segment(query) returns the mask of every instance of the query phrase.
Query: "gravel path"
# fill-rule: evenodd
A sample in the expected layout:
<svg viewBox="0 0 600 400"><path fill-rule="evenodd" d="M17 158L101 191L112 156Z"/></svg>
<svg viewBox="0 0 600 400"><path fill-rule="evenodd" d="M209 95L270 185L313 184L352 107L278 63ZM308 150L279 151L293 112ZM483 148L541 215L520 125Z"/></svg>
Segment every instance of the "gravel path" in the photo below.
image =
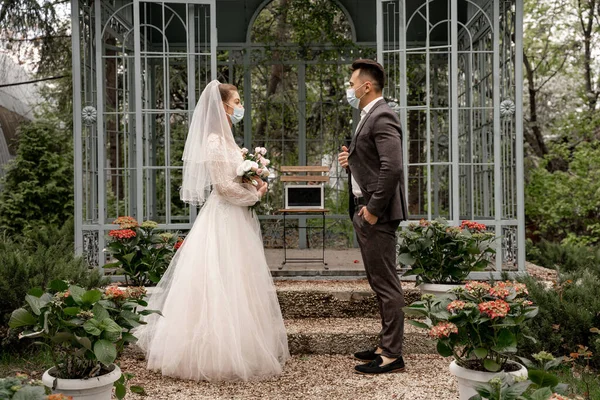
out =
<svg viewBox="0 0 600 400"><path fill-rule="evenodd" d="M349 356L309 355L292 357L285 366L283 374L279 377L263 381L249 382L225 382L217 383L184 381L163 376L159 373L146 370L144 361L139 359L139 355L129 354L121 363L121 368L137 376L131 382L143 386L149 396L127 395L132 399L163 399L176 400L199 399L267 399L278 400L316 399L346 400L363 399L446 400L454 400L458 398L455 380L448 372L449 361L435 355L409 355L405 357L408 372L371 376L366 376L353 373L353 367L358 363Z"/></svg>

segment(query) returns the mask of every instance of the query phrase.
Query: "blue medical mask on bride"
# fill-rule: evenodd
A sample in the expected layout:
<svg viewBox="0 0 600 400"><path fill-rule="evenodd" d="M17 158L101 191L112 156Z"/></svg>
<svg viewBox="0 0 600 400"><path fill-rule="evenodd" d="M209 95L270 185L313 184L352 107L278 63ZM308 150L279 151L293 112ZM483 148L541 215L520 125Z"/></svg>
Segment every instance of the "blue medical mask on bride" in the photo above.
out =
<svg viewBox="0 0 600 400"><path fill-rule="evenodd" d="M242 120L244 116L245 110L242 106L238 107L234 107L227 103L224 104L226 104L233 109L233 114L227 114L234 125L238 123Z"/></svg>
<svg viewBox="0 0 600 400"><path fill-rule="evenodd" d="M360 100L365 94L366 96L366 92L359 98L356 97L355 92L367 83L368 82L365 82L357 88L348 88L346 91L346 95L348 103L353 107L357 109L359 108Z"/></svg>

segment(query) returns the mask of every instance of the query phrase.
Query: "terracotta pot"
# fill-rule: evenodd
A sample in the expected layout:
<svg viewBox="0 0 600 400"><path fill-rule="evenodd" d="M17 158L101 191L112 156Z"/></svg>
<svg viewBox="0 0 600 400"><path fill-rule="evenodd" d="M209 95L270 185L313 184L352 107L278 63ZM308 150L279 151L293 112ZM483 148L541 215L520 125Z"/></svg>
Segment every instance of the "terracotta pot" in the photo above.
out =
<svg viewBox="0 0 600 400"><path fill-rule="evenodd" d="M481 384L486 383L497 375L502 372L486 372L467 369L460 366L454 361L449 366L451 374L457 377L458 381L459 397L460 400L468 400L473 396L478 394L473 387ZM508 363L520 365L520 369L516 371L507 373L515 377L526 376L527 378L528 374L527 369L522 365L512 361L508 361Z"/></svg>
<svg viewBox="0 0 600 400"><path fill-rule="evenodd" d="M97 377L85 379L65 379L55 378L51 375L54 371L54 367L48 370L43 374L42 381L45 386L52 389L53 393L61 393L67 396L72 396L74 400L111 400L112 396L112 389L114 382L118 380L122 374L120 369L117 365L113 364L109 367L112 368L111 372ZM56 387L53 389L56 380Z"/></svg>

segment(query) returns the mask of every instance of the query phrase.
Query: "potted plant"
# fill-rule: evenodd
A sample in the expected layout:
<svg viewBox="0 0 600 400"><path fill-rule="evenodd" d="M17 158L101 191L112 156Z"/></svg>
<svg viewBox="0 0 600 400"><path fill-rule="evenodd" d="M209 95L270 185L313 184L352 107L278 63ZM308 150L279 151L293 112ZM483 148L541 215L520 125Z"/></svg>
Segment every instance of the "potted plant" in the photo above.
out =
<svg viewBox="0 0 600 400"><path fill-rule="evenodd" d="M490 257L496 253L492 245L495 238L494 233L486 232L487 226L471 221L463 221L459 227L450 225L446 220L440 218L433 221L421 220L419 224L412 223L400 233L398 248L398 263L410 268L403 276L415 276L416 282L422 293L441 294L465 282L471 272L484 270L490 263Z"/></svg>
<svg viewBox="0 0 600 400"><path fill-rule="evenodd" d="M80 399L92 400L111 399L112 386L116 382L118 398L122 398L124 394L124 380L120 369L114 362L126 344L136 342L136 337L130 333L132 329L142 324L141 316L158 312L151 310L137 311L138 306L148 306L143 299L145 292L144 288L129 288L125 291L111 285L103 291L98 289L87 290L60 280L50 282L49 290L45 293L40 289L34 289L26 297L26 305L12 313L9 323L10 329L21 329L20 338L35 338L37 342L50 350L54 366L45 372L42 379L43 383L54 391L70 396L75 400ZM131 386L131 390L135 392L144 391L140 387Z"/></svg>
<svg viewBox="0 0 600 400"><path fill-rule="evenodd" d="M550 371L560 366L563 361L564 357L556 358L551 354L543 351L532 355L533 361L522 357L518 357L522 364L528 368L528 376L517 377L503 373L493 378L489 382L475 386L477 394L469 400L513 400L517 399L522 400L557 400L562 399L567 400L568 398L563 396L568 389L568 385L560 383L556 375Z"/></svg>
<svg viewBox="0 0 600 400"><path fill-rule="evenodd" d="M156 229L158 225L155 221L144 221L141 225L133 217L125 216L116 219L113 223L118 224L119 228L109 232L110 238L105 250L110 255L117 261L104 265L104 268L120 268L123 272L127 283L131 283L135 286L146 286L158 283L166 270L174 254L181 245L182 239L177 235L168 232L158 233Z"/></svg>
<svg viewBox="0 0 600 400"><path fill-rule="evenodd" d="M458 379L460 399L465 400L476 394L474 388L477 384L487 382L494 377L494 373L502 371L518 376L527 375L526 368L510 359L517 351L517 344L523 339L522 328L525 322L535 316L539 310L527 298L528 292L524 284L507 281L492 285L485 282L469 282L463 287L455 288L446 296L437 297L429 294L424 294L421 301L416 302L405 308L406 313L426 318L422 320L408 320L412 325L429 330L429 336L437 341L437 352L444 357L454 356L454 360L450 366L450 370Z"/></svg>

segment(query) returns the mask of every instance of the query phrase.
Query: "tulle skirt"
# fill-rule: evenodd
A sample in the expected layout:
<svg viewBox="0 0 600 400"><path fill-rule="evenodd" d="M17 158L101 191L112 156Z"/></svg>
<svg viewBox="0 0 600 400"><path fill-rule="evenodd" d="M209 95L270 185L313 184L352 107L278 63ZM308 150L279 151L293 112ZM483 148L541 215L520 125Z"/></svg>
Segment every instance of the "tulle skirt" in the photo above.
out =
<svg viewBox="0 0 600 400"><path fill-rule="evenodd" d="M147 318L148 324L137 329L138 345L146 352L148 369L161 371L163 375L192 380L247 380L264 378L280 374L289 355L286 332L272 279L265 258L258 220L248 208L231 204L214 192L202 208L194 225L150 299L147 308L161 310L164 316L152 315Z"/></svg>

